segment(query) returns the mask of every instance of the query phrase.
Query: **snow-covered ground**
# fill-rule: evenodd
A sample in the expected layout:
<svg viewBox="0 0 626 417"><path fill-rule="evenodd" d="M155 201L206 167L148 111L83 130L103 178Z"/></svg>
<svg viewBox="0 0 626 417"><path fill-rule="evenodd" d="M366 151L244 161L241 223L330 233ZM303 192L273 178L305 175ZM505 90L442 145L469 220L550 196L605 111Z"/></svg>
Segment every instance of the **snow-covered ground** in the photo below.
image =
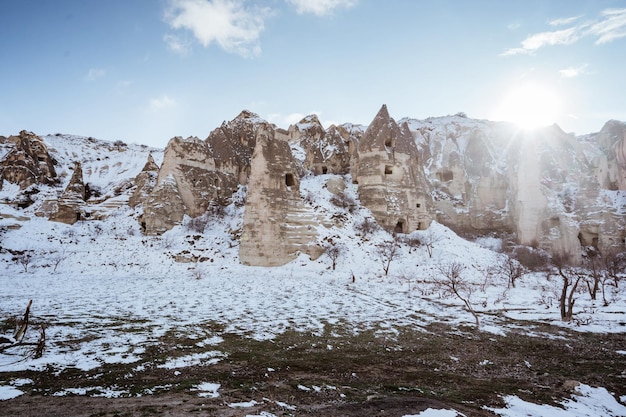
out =
<svg viewBox="0 0 626 417"><path fill-rule="evenodd" d="M108 219L68 225L50 222L26 211L0 205L0 226L22 226L17 230L5 230L0 239L3 248L33 254L26 262L4 250L0 255L0 317L21 317L29 300L33 299L31 318L47 323L45 352L42 358L22 360L21 351L15 349L0 355L0 372L73 367L89 371L105 363L137 363L147 348L167 332L182 329L208 350L205 354L172 359L162 366L171 369L221 361L220 334L207 334L199 324L209 322L222 324L225 332L233 332L257 339L269 339L288 330L322 332L326 324L347 323L357 332L371 328L393 336L396 328L409 326L419 331L430 322L444 322L454 326L474 324L474 319L461 300L447 293L437 282L445 265L461 264L463 279L473 291L465 294L478 314L482 331L506 335L512 319L570 327L582 332L626 333L626 291L607 286L608 307L600 301L592 302L586 293L577 294L575 323L561 323L558 306L559 280L548 280L545 274L527 274L511 289L504 274L495 273L493 267L501 265L504 255L489 249L499 242L483 239L483 246L460 238L447 228L435 222L428 231L419 231L410 236L433 242L432 258L424 246L400 245L385 275L384 259L377 248L392 243L392 236L380 230L363 237L355 228L369 213L359 206L339 228L319 228L320 239L330 239L343 248L334 271L326 254L314 261L303 255L283 267L269 268L242 266L238 260L237 230L241 228L243 208L228 207L224 218L210 220L203 234L192 231L182 225L158 237L143 236L140 231L136 212L125 206L114 209ZM541 415L586 416L626 416L626 408L600 387L579 387L581 394L562 404L563 408L530 405L515 397L506 397L507 408L491 411L502 416ZM331 176L304 177L301 191L318 212L330 214L345 210L330 204L330 195L323 184ZM0 387L0 400L21 395L18 381ZM453 410L432 410L416 414L423 417L462 415ZM219 387L209 382L197 390L210 396L219 394ZM141 170L142 153L131 166L134 171ZM538 336L541 332L529 325L523 330ZM175 261L196 256L202 262L179 262ZM16 191L6 183L1 194ZM356 198L355 186L349 185L347 191ZM26 336L34 341L38 334L31 332ZM111 389L110 396L126 395Z"/></svg>

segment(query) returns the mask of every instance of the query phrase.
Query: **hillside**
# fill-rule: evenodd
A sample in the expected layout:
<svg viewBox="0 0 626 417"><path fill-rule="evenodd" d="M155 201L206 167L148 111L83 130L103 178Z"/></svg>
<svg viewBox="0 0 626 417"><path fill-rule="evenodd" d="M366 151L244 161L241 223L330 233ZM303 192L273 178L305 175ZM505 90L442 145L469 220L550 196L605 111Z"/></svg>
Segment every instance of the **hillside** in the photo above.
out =
<svg viewBox="0 0 626 417"><path fill-rule="evenodd" d="M5 179L0 192L0 263L0 315L4 337L12 338L14 324L32 298L31 324L23 343L0 351L0 393L25 394L6 403L21 407L25 398L61 398L138 398L176 394L193 402L199 398L225 415L316 415L315 407L325 407L325 415L359 415L330 413L331 408L375 404L384 397L397 415L429 415L426 408L446 410L452 415L519 415L524 409L545 416L561 404L569 415L623 415L626 409L624 333L626 326L625 272L586 263L593 248L609 248L608 239L623 233L625 202L613 153L602 151L622 123L609 123L606 131L578 138L553 130L566 155L553 152L557 145L532 138L523 146L543 156L535 172L528 172L529 159L511 168L515 133L511 126L457 116L424 120L384 121L377 136L370 128L348 125L319 129L318 119L307 119L286 131L272 130L254 114L242 114L203 140L174 138L166 151L66 135L42 136L58 179L22 187ZM379 199L365 194L366 144L384 157L394 151L393 163L382 162L392 177L403 170L402 160L419 162L407 170L420 189L414 194L400 181L392 184L397 200L381 209ZM43 204L66 193L77 162L81 163L83 185L93 191L73 208L92 215L69 224L41 216ZM277 228L256 229L265 217L246 218L246 211L270 191L253 194L256 178L262 179L257 190L271 190L274 171L280 187L285 187L285 166L295 175L284 194L272 194L283 218L270 203L267 209ZM258 232L267 229L273 256L288 261L269 267L242 262L240 248L245 238ZM544 214L532 218L511 195L536 174L543 190ZM572 242L559 238L570 229L553 224L555 216L575 231L579 263L563 264L548 261L549 249ZM150 154L158 167L141 203L129 205ZM573 281L565 288L575 301L571 318L564 321L559 306L564 280L560 272ZM429 209L378 221L379 213L402 212L404 198ZM405 226L429 213L429 226L397 231L399 217ZM546 232L529 229L529 221L545 215L552 221ZM520 232L541 237L530 246L519 239ZM34 353L44 327L46 347L39 356ZM165 230L149 234L150 214ZM3 142L3 159L11 152L9 140ZM432 351L425 349L432 340L442 343ZM594 301L590 290L597 281L599 286ZM621 260L619 252L610 252L612 260ZM181 179L197 181L194 189ZM268 156L280 154L278 165ZM30 204L18 204L28 194ZM170 209L179 200L181 211ZM312 364L299 362L309 356Z"/></svg>

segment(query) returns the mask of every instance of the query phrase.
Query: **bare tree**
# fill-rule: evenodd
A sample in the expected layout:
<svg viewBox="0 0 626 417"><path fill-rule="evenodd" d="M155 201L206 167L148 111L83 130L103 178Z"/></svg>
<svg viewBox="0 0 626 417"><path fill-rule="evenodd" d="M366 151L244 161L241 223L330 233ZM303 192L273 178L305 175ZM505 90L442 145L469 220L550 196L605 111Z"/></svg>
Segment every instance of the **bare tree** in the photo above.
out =
<svg viewBox="0 0 626 417"><path fill-rule="evenodd" d="M34 257L33 251L29 250L25 250L23 251L16 251L13 260L20 264L23 268L24 272L28 272L28 268Z"/></svg>
<svg viewBox="0 0 626 417"><path fill-rule="evenodd" d="M609 250L602 258L602 267L605 271L608 279L612 281L615 288L619 288L619 283L624 271L626 268L626 252L620 252L616 250Z"/></svg>
<svg viewBox="0 0 626 417"><path fill-rule="evenodd" d="M394 236L394 239L390 241L385 241L377 246L376 253L378 256L380 262L382 265L386 276L388 273L391 263L398 253L399 245L397 240Z"/></svg>
<svg viewBox="0 0 626 417"><path fill-rule="evenodd" d="M582 272L582 277L587 287L591 300L596 300L598 291L603 280L602 271L600 267L601 257L599 251L593 247L589 247L585 252L583 258L583 263L585 267L585 271Z"/></svg>
<svg viewBox="0 0 626 417"><path fill-rule="evenodd" d="M441 236L436 235L432 228L428 228L420 237L421 244L425 246L429 255L429 258L432 258L433 250L436 243L442 240Z"/></svg>
<svg viewBox="0 0 626 417"><path fill-rule="evenodd" d="M327 246L326 247L325 252L327 256L331 259L332 263L332 270L334 271L336 268L337 262L339 258L343 253L345 248L343 246L333 243L331 243Z"/></svg>
<svg viewBox="0 0 626 417"><path fill-rule="evenodd" d="M561 317L562 321L568 322L572 320L573 314L573 309L575 301L575 296L580 282L582 278L582 274L577 274L575 269L571 264L569 255L562 253L556 253L551 258L552 271L549 274L561 276L562 282L562 286L561 293L559 297L559 304Z"/></svg>
<svg viewBox="0 0 626 417"><path fill-rule="evenodd" d="M515 288L516 281L524 275L527 271L525 267L518 261L506 255L505 261L500 265L500 271L507 277L508 283L508 287Z"/></svg>
<svg viewBox="0 0 626 417"><path fill-rule="evenodd" d="M471 284L463 276L464 266L456 261L449 264L440 264L438 268L439 269L440 275L435 279L435 283L447 293L454 296L463 302L467 310L471 313L475 320L476 327L480 327L479 317L473 306L471 299L473 291Z"/></svg>
<svg viewBox="0 0 626 417"><path fill-rule="evenodd" d="M355 224L355 230L360 233L363 238L365 239L371 234L377 231L379 228L378 224L372 219L366 216L360 223Z"/></svg>

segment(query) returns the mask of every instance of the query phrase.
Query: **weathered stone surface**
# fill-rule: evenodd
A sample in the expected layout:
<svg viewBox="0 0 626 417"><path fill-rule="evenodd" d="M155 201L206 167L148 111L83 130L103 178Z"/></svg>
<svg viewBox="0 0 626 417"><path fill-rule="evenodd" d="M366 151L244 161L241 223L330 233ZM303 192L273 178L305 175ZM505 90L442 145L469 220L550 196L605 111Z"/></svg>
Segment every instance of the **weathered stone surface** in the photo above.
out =
<svg viewBox="0 0 626 417"><path fill-rule="evenodd" d="M147 162L140 173L135 177L134 182L136 188L129 199L129 207L135 207L145 201L156 185L159 168L151 154L149 154Z"/></svg>
<svg viewBox="0 0 626 417"><path fill-rule="evenodd" d="M296 258L299 253L305 253L316 259L324 251L316 243L318 220L312 211L308 210L302 200L299 189L300 179L297 174L296 163L291 153L288 142L275 138L274 130L270 124L261 124L257 130L256 145L252 159L239 252L240 261L246 265L269 266L282 265Z"/></svg>
<svg viewBox="0 0 626 417"><path fill-rule="evenodd" d="M0 160L0 187L1 189L3 180L19 185L22 190L34 184L51 184L55 182L57 174L54 168L54 161L48 152L47 147L41 138L31 132L21 131L18 136L11 136L3 140L4 144L9 150Z"/></svg>
<svg viewBox="0 0 626 417"><path fill-rule="evenodd" d="M147 234L160 234L181 222L185 215L193 218L204 214L211 204L227 205L239 184L247 184L250 168L250 160L255 143L256 131L259 125L265 122L253 113L244 111L230 122L224 122L221 127L213 131L205 141L192 137L185 139L178 137L171 139L165 151L163 162L158 172L156 183L148 197L143 198L144 210L141 220Z"/></svg>
<svg viewBox="0 0 626 417"><path fill-rule="evenodd" d="M415 143L406 125L399 127L389 114L384 104L359 142L358 149L359 158L357 179L359 197L363 205L371 210L374 217L379 225L392 232L405 233L428 228L432 219L429 209L431 203L426 181L422 172Z"/></svg>
<svg viewBox="0 0 626 417"><path fill-rule="evenodd" d="M421 155L427 155L426 166L427 180L432 185L436 220L459 232L484 233L513 232L520 244L537 245L551 252L569 255L573 261L580 261L582 246L593 246L605 252L624 246L624 210L618 205L619 171L618 149L624 130L621 122L609 122L600 134L578 138L554 126L533 131L520 131L507 124L472 120L457 116L433 120L409 121Z"/></svg>
<svg viewBox="0 0 626 417"><path fill-rule="evenodd" d="M333 125L328 130L324 130L319 120L316 115L309 115L296 124L289 127L288 134L291 142L298 142L305 152L304 167L310 171L317 175L324 174L345 174L349 172L350 166L350 154L348 148L349 138L344 138L338 128Z"/></svg>
<svg viewBox="0 0 626 417"><path fill-rule="evenodd" d="M85 210L85 186L83 180L83 175L81 165L78 161L74 166L74 171L69 182L60 198L56 201L48 201L42 206L41 211L48 214L49 220L69 224L73 224L77 221L85 219L86 215Z"/></svg>

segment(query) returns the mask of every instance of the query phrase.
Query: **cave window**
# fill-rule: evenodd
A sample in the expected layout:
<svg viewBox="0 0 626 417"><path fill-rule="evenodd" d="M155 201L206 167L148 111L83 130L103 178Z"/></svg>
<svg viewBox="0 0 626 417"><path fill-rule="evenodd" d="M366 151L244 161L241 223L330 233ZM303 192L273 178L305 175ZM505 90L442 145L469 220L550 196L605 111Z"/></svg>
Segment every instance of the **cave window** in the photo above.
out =
<svg viewBox="0 0 626 417"><path fill-rule="evenodd" d="M416 231L417 230L423 230L422 227L423 227L422 222L418 222L417 227Z"/></svg>
<svg viewBox="0 0 626 417"><path fill-rule="evenodd" d="M416 203L416 208L420 208L421 206L421 204L420 203Z"/></svg>
<svg viewBox="0 0 626 417"><path fill-rule="evenodd" d="M217 178L215 179L214 180L214 185L215 187L219 187L219 179Z"/></svg>
<svg viewBox="0 0 626 417"><path fill-rule="evenodd" d="M404 221L399 219L395 227L394 232L397 233L404 233Z"/></svg>
<svg viewBox="0 0 626 417"><path fill-rule="evenodd" d="M295 180L293 174L289 173L288 172L285 176L285 183L287 187L290 187L295 185Z"/></svg>
<svg viewBox="0 0 626 417"><path fill-rule="evenodd" d="M388 165L386 165L384 171L385 175L389 175L392 174L393 170L392 168L393 168L392 166Z"/></svg>
<svg viewBox="0 0 626 417"><path fill-rule="evenodd" d="M322 174L327 174L328 172L328 170L327 166L322 166Z"/></svg>
<svg viewBox="0 0 626 417"><path fill-rule="evenodd" d="M444 182L448 182L454 179L454 175L452 171L446 170L444 171L436 173L440 181Z"/></svg>
<svg viewBox="0 0 626 417"><path fill-rule="evenodd" d="M385 140L385 146L387 147L391 147L392 145L392 140L390 137Z"/></svg>

